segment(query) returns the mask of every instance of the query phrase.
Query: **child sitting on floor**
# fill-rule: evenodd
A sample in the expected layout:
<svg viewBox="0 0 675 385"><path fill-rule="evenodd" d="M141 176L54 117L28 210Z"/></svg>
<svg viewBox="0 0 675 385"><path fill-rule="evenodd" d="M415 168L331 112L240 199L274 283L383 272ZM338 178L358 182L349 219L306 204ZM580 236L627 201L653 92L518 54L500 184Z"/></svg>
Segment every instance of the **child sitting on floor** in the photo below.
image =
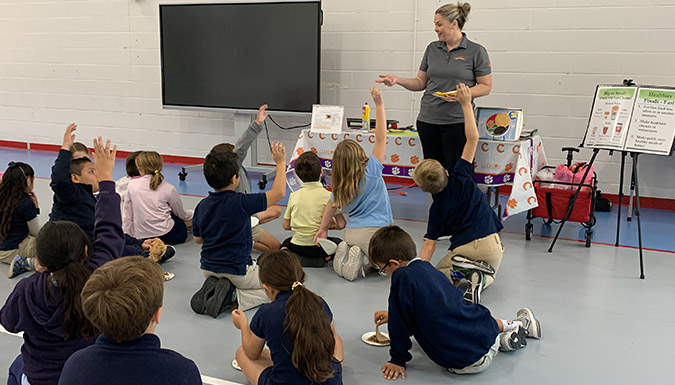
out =
<svg viewBox="0 0 675 385"><path fill-rule="evenodd" d="M255 120L248 127L237 141L235 145L228 143L222 143L217 145L212 148L211 152L235 152L238 156L238 166L240 181L235 191L246 194L251 194L251 180L246 169L242 165L247 155L248 150L255 141L263 128L262 124L268 115L266 112L267 104L260 106ZM269 233L264 230L260 225L271 221L280 217L282 211L280 207L276 205L270 205L267 209L254 214L258 219L260 223L252 228L253 249L264 252L280 249L281 245L279 241Z"/></svg>
<svg viewBox="0 0 675 385"><path fill-rule="evenodd" d="M23 332L24 343L17 361L13 364L8 383L19 384L26 379L31 385L52 385L57 383L64 363L74 352L92 344L98 331L82 314L80 293L92 271L109 261L120 257L124 243L119 206L119 196L114 192L113 172L116 148L110 149L110 140L104 145L100 138L94 141L95 155L100 177L98 200L95 207L96 238L92 245L83 230L73 222L63 221L47 222L40 231L37 238L37 254L36 273L25 278L18 282L0 310L0 323L7 330L13 333Z"/></svg>
<svg viewBox="0 0 675 385"><path fill-rule="evenodd" d="M139 178L140 174L137 167L135 162L137 157L142 151L135 151L127 156L125 163L126 169L126 176L119 179L115 182L116 188L116 192L120 195L121 203L122 217L124 222L124 205L127 194L128 188L128 183L133 179Z"/></svg>
<svg viewBox="0 0 675 385"><path fill-rule="evenodd" d="M487 308L479 304L467 303L463 298L462 292L452 284L448 278L429 263L417 257L415 244L410 236L398 226L390 226L380 229L370 240L370 258L380 269L380 274L391 276L388 311L377 311L373 317L377 326L389 322L390 360L381 368L385 379L396 380L399 375L404 379L406 362L412 359L410 351L412 344L409 336L414 336L421 348L433 362L457 374L480 373L488 367L499 350L512 351L526 346L525 337L541 338L540 323L529 308L519 309L516 320L504 320L494 319Z"/></svg>
<svg viewBox="0 0 675 385"><path fill-rule="evenodd" d="M464 110L466 143L461 158L457 161L454 170L447 170L436 160L426 159L415 168L413 177L418 186L424 191L432 194L433 202L430 208L426 235L419 257L426 261L430 261L434 251L437 239L442 236L452 235L450 251L438 264L437 268L458 283L462 277L468 278L470 284L465 292L465 300L479 304L481 291L492 283L502 261L503 247L498 232L504 227L476 184L473 174L473 161L479 137L471 103L471 94L467 86L460 83L457 87L457 99ZM464 274L453 277L453 269Z"/></svg>
<svg viewBox="0 0 675 385"><path fill-rule="evenodd" d="M65 362L59 383L64 385L91 384L122 384L129 385L176 384L197 385L202 383L198 368L194 362L171 350L160 348L160 340L155 334L155 330L160 322L164 290L162 269L155 263L141 257L125 257L108 263L96 270L89 278L82 291L82 310L87 319L101 331L94 344L75 353Z"/></svg>
<svg viewBox="0 0 675 385"><path fill-rule="evenodd" d="M33 190L34 186L34 170L30 165L20 162L10 162L0 184L0 261L10 265L8 271L8 277L12 278L27 271L33 270L36 253L36 237L40 229L40 222L38 218L39 210L37 197Z"/></svg>
<svg viewBox="0 0 675 385"><path fill-rule="evenodd" d="M162 173L163 163L160 153L143 151L136 158L136 165L141 177L128 182L127 195L125 199L123 228L127 234L139 239L158 238L167 244L172 245L183 243L187 238L187 232L186 221L192 221L193 210L185 210L181 199L174 186L165 181Z"/></svg>
<svg viewBox="0 0 675 385"><path fill-rule="evenodd" d="M342 367L341 362L345 359L341 337L335 332L330 309L324 300L303 286L305 275L296 257L286 250L265 254L261 261L259 272L261 281L267 295L273 302L261 306L253 317L249 326L246 315L240 310L234 310L232 314L234 327L241 330L242 344L236 351L236 360L250 383L255 385L288 384L298 385L323 384L342 384ZM266 343L269 349L263 349Z"/></svg>
<svg viewBox="0 0 675 385"><path fill-rule="evenodd" d="M303 267L323 267L330 258L328 253L314 242L314 237L319 229L325 207L330 201L331 193L324 188L320 181L322 171L320 161L317 155L309 150L300 155L295 162L295 173L304 182L297 191L291 193L288 200L287 207L282 224L284 230L293 230L293 237L287 239L282 243L282 247L289 249L297 256ZM345 222L344 216L340 213L335 215L331 228L340 229L344 228ZM327 239L338 245L343 240L333 237ZM334 254L333 250L330 255Z"/></svg>
<svg viewBox="0 0 675 385"><path fill-rule="evenodd" d="M195 242L202 244L200 264L205 277L227 278L237 289L237 297L240 309L247 310L268 301L258 278L258 266L254 264L250 255L251 247L251 215L264 210L284 197L286 189L285 168L285 149L282 143L273 143L271 149L272 155L276 165L276 176L271 190L264 193L243 194L235 191L240 181L239 173L238 154L231 152L210 152L204 160L204 175L207 182L214 190L195 207L193 223L193 234Z"/></svg>
<svg viewBox="0 0 675 385"><path fill-rule="evenodd" d="M349 139L344 140L337 145L333 155L332 171L333 185L332 202L326 205L320 228L315 237L315 242L320 238L326 238L328 228L338 207L349 214L345 230L345 241L338 245L333 264L335 272L349 281L353 281L359 272L363 272L364 259L368 254L368 246L370 238L379 228L392 224L393 220L388 193L382 175L387 139L385 110L381 92L377 87L373 87L371 93L376 109L375 143L370 158L356 141Z"/></svg>

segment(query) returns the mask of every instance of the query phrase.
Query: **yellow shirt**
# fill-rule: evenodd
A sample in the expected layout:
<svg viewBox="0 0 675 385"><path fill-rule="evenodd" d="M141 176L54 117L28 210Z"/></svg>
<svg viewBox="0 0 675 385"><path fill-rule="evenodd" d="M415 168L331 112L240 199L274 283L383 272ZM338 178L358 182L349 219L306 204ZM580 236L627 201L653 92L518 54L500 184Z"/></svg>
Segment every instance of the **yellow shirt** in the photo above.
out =
<svg viewBox="0 0 675 385"><path fill-rule="evenodd" d="M292 243L299 246L310 246L314 245L314 237L320 226L324 210L326 205L330 199L331 193L325 189L319 181L303 183L301 187L296 191L290 194L284 218L290 220L290 225L293 233Z"/></svg>

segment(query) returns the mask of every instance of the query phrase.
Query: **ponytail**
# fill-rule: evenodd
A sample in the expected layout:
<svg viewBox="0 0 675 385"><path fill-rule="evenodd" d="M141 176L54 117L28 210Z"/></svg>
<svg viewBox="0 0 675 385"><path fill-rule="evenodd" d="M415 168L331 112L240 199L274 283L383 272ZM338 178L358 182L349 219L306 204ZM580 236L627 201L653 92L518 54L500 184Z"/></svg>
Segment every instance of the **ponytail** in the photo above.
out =
<svg viewBox="0 0 675 385"><path fill-rule="evenodd" d="M335 339L329 318L324 309L325 304L319 296L303 286L305 274L296 256L287 250L281 250L266 254L261 260L259 274L261 282L276 290L283 291L293 291L286 303L286 316L284 322L284 333L287 333L293 346L292 361L294 367L304 376L316 383L321 383L335 376L334 361Z"/></svg>
<svg viewBox="0 0 675 385"><path fill-rule="evenodd" d="M74 336L91 337L97 335L97 330L83 314L80 293L92 271L84 263L92 247L87 235L75 223L67 221L46 222L38 234L36 248L38 261L51 273L45 289L49 298L53 301L60 301L57 306L62 306L64 316L63 323L64 338L67 339Z"/></svg>
<svg viewBox="0 0 675 385"><path fill-rule="evenodd" d="M152 151L142 151L136 158L136 165L139 171L142 170L147 175L151 175L150 188L155 191L163 181L164 177L161 171L163 167L162 157L159 153Z"/></svg>

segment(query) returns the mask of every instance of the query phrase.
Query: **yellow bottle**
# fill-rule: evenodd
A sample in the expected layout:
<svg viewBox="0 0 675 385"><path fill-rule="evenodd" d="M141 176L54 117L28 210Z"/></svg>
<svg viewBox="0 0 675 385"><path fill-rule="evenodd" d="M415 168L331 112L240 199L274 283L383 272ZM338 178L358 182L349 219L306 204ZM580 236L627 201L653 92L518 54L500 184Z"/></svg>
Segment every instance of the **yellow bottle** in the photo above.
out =
<svg viewBox="0 0 675 385"><path fill-rule="evenodd" d="M363 105L362 110L362 127L365 131L370 129L370 107L367 102Z"/></svg>

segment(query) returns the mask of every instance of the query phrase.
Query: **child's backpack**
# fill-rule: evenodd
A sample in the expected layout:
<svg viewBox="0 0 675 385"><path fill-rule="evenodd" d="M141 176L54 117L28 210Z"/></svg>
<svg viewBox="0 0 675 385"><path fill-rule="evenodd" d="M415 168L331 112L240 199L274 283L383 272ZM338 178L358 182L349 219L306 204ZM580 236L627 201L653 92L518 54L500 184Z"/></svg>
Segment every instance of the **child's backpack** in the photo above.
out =
<svg viewBox="0 0 675 385"><path fill-rule="evenodd" d="M226 278L218 278L210 275L205 281L201 288L195 293L191 299L190 304L193 311L198 314L207 314L215 318L221 313L232 310L238 306L236 294L236 287Z"/></svg>

